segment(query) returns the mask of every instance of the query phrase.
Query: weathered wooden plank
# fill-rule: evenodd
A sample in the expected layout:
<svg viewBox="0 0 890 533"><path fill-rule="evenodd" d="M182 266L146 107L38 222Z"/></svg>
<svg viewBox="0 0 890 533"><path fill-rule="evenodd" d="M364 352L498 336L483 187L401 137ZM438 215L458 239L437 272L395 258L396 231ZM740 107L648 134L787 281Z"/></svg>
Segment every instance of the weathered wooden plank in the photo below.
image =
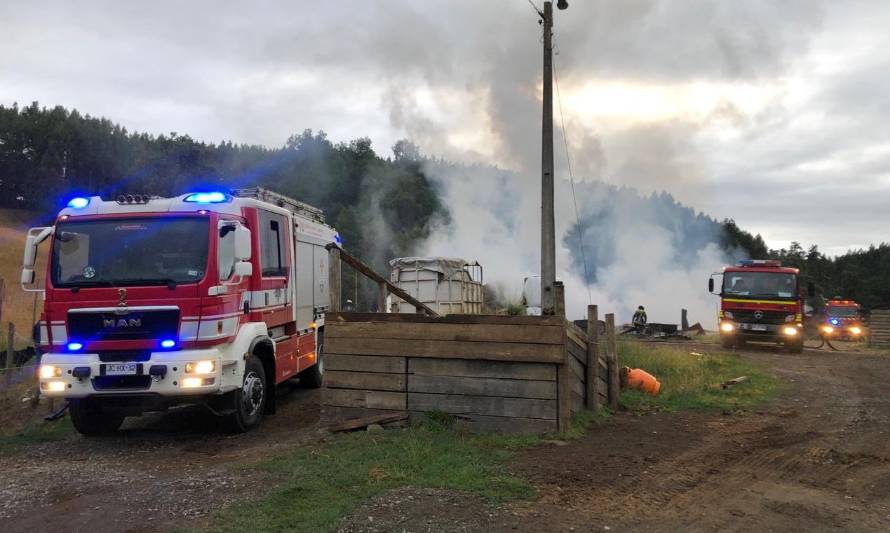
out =
<svg viewBox="0 0 890 533"><path fill-rule="evenodd" d="M408 392L408 406L410 411L440 411L453 414L472 414L477 415L548 419L553 420L557 418L557 400L551 400L516 398L506 398L479 396L434 394Z"/></svg>
<svg viewBox="0 0 890 533"><path fill-rule="evenodd" d="M563 327L565 322L563 318L554 316L513 316L491 315L474 315L452 314L440 317L431 317L417 314L399 313L367 313L342 312L338 313L325 313L325 324L354 322L415 323L484 324L503 325L558 326Z"/></svg>
<svg viewBox="0 0 890 533"><path fill-rule="evenodd" d="M602 405L606 405L608 398L608 382L598 378L595 380L596 392L598 396L607 399Z"/></svg>
<svg viewBox="0 0 890 533"><path fill-rule="evenodd" d="M540 344L561 344L563 340L563 332L559 326L539 326L504 324L460 324L429 322L425 323L405 323L366 322L362 323L332 323L327 326L325 336L327 341L339 338L376 338L422 340L461 341L496 342L510 342Z"/></svg>
<svg viewBox="0 0 890 533"><path fill-rule="evenodd" d="M368 390L344 389L325 389L323 395L323 403L327 405L343 407L363 407L372 409L407 410L407 393L401 392L376 391Z"/></svg>
<svg viewBox="0 0 890 533"><path fill-rule="evenodd" d="M552 381L556 381L556 368L554 364L540 363L532 363L454 359L416 358L408 358L408 373L425 375L456 376L486 378L486 377L510 379Z"/></svg>
<svg viewBox="0 0 890 533"><path fill-rule="evenodd" d="M436 341L368 338L364 339L340 338L338 339L326 339L326 353L341 354L376 355L473 359L530 362L561 363L565 357L563 345L553 345L518 343L503 343L452 341Z"/></svg>
<svg viewBox="0 0 890 533"><path fill-rule="evenodd" d="M566 332L568 339L574 342L578 345L584 350L586 350L587 340L586 334L580 330L577 326L570 322L566 322L565 326Z"/></svg>
<svg viewBox="0 0 890 533"><path fill-rule="evenodd" d="M329 388L356 389L361 389L387 391L405 391L407 386L407 375L403 373L352 372L348 371L339 371L327 370L325 374L325 386Z"/></svg>
<svg viewBox="0 0 890 533"><path fill-rule="evenodd" d="M583 381L586 374L585 368L573 357L567 355L567 364L570 368L571 371L574 376Z"/></svg>
<svg viewBox="0 0 890 533"><path fill-rule="evenodd" d="M572 414L578 413L583 410L585 406L585 402L583 396L573 391L571 395L571 403L572 405L571 410Z"/></svg>
<svg viewBox="0 0 890 533"><path fill-rule="evenodd" d="M489 416L470 414L468 415L461 415L455 419L455 425L476 432L515 433L537 434L554 433L558 430L556 420L526 418ZM412 411L409 419L413 422L425 422L429 420L426 412Z"/></svg>
<svg viewBox="0 0 890 533"><path fill-rule="evenodd" d="M566 345L567 351L582 367L586 367L586 362L587 358L586 353L586 348L581 347L569 339Z"/></svg>
<svg viewBox="0 0 890 533"><path fill-rule="evenodd" d="M376 414L354 418L333 424L327 427L328 431L335 432L351 431L357 429L366 427L372 424L383 424L395 422L407 419L409 415L407 412L395 412L397 413Z"/></svg>
<svg viewBox="0 0 890 533"><path fill-rule="evenodd" d="M555 381L532 381L508 379L441 376L431 376L408 374L408 392L486 396L545 399L557 399L557 385Z"/></svg>
<svg viewBox="0 0 890 533"><path fill-rule="evenodd" d="M585 383L586 389L585 396L587 408L593 411L598 411L601 406L599 399L596 393L596 382L600 358L598 342L599 342L598 309L596 305L589 305L587 312L588 327L586 332L588 337L587 356L585 368L586 373L585 378Z"/></svg>
<svg viewBox="0 0 890 533"><path fill-rule="evenodd" d="M405 373L407 366L407 357L395 357L340 354L334 354L325 352L324 357L324 365L326 370L372 372L395 373Z"/></svg>

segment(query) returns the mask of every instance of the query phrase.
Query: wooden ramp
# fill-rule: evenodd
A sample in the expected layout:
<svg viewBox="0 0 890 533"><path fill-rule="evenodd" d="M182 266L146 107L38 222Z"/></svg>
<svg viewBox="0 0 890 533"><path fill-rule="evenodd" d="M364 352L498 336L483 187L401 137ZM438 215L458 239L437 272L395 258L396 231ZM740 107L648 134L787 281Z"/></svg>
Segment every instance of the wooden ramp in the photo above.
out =
<svg viewBox="0 0 890 533"><path fill-rule="evenodd" d="M869 346L880 348L890 348L890 310L872 310L870 316L868 328L868 340Z"/></svg>
<svg viewBox="0 0 890 533"><path fill-rule="evenodd" d="M430 317L412 314L329 313L326 318L324 349L326 374L325 404L335 407L385 411L407 411L413 420L422 419L430 413L446 413L474 429L488 431L544 433L568 429L572 414L582 409L604 405L608 397L608 369L606 360L594 342L592 351L586 334L560 317L519 317L472 315L449 315L445 317ZM588 372L588 360L594 360L593 370Z"/></svg>

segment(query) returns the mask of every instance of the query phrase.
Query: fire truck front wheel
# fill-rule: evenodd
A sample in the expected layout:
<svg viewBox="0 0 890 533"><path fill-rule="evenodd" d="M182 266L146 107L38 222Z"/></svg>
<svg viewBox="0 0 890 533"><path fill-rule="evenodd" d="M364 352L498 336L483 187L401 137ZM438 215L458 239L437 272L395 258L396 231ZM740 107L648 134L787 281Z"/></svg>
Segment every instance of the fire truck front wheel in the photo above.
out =
<svg viewBox="0 0 890 533"><path fill-rule="evenodd" d="M262 419L267 399L268 391L266 374L262 363L258 357L252 355L246 362L242 388L232 393L233 407L233 412L230 416L230 423L234 431L241 433L248 431L258 424Z"/></svg>
<svg viewBox="0 0 890 533"><path fill-rule="evenodd" d="M69 400L69 411L72 423L77 431L83 435L90 436L110 434L116 432L123 423L125 416L121 414L109 412L103 409L100 402L94 399L82 399L78 400Z"/></svg>

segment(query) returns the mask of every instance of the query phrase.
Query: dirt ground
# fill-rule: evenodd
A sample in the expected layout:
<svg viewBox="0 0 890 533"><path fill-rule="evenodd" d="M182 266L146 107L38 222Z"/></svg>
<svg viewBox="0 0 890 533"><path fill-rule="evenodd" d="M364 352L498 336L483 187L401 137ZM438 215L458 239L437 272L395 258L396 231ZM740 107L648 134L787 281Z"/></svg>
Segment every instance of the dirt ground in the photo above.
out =
<svg viewBox="0 0 890 533"><path fill-rule="evenodd" d="M767 349L738 354L768 364L786 385L779 398L759 411L734 413L664 413L640 416L619 413L581 440L549 444L520 454L508 468L536 485L540 500L499 506L469 494L436 489L401 488L365 503L340 524L341 532L382 531L768 531L806 530L889 531L890 519L890 357L875 354L808 350L798 356ZM317 391L295 390L285 395L277 415L268 418L258 430L245 435L230 435L219 429L215 418L192 408L127 421L121 435L105 439L84 439L74 433L62 442L39 444L0 456L0 531L160 531L201 526L209 513L235 501L258 496L274 481L249 465L322 434Z"/></svg>
<svg viewBox="0 0 890 533"><path fill-rule="evenodd" d="M735 531L890 531L890 356L808 350L796 356L765 348L745 351L740 356L767 363L787 385L778 399L757 412L732 413L665 413L642 416L619 414L583 439L536 448L521 454L510 467L513 472L529 479L537 488L541 499L497 508L466 494L436 494L435 500L447 503L433 505L425 489L403 489L365 504L343 523L341 531Z"/></svg>
<svg viewBox="0 0 890 533"><path fill-rule="evenodd" d="M87 439L73 432L65 441L37 444L0 457L0 532L66 531L112 532L125 531L163 531L198 526L209 513L235 501L260 495L271 482L263 472L250 470L249 464L277 454L308 439L318 439L320 434L319 391L283 387L277 415L267 418L258 430L242 435L229 434L214 417L198 406L127 419L120 433L114 437Z"/></svg>

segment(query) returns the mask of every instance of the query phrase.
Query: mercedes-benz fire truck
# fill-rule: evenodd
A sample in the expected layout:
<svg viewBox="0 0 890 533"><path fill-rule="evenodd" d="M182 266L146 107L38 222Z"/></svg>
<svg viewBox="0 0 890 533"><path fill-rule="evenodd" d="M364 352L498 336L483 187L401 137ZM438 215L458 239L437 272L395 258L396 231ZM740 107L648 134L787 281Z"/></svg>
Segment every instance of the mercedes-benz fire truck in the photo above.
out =
<svg viewBox="0 0 890 533"><path fill-rule="evenodd" d="M230 420L235 431L247 431L275 409L275 385L295 377L308 387L322 386L324 317L331 304L329 289L328 245L339 244L339 235L325 223L319 209L267 190L254 188L225 192L198 192L171 198L128 195L104 202L99 196L72 199L50 227L30 229L26 244L21 284L27 289L45 291L44 307L39 325L42 360L38 371L41 394L67 399L73 424L83 435L117 431L125 418L180 403L202 403ZM35 262L40 242L50 240L45 288L35 288Z"/></svg>
<svg viewBox="0 0 890 533"><path fill-rule="evenodd" d="M861 340L863 337L864 329L860 306L855 301L836 298L826 302L824 309L824 322L821 326L821 331L823 335L832 338L837 338L847 340Z"/></svg>
<svg viewBox="0 0 890 533"><path fill-rule="evenodd" d="M715 294L715 277L722 276L722 283L718 293L721 298L718 321L722 345L727 348L742 344L747 341L779 342L793 352L799 352L803 349L804 333L803 324L804 306L806 294L801 286L799 271L795 268L783 267L779 261L767 260L744 260L733 266L724 268L722 274L714 274L709 281L709 291Z"/></svg>

